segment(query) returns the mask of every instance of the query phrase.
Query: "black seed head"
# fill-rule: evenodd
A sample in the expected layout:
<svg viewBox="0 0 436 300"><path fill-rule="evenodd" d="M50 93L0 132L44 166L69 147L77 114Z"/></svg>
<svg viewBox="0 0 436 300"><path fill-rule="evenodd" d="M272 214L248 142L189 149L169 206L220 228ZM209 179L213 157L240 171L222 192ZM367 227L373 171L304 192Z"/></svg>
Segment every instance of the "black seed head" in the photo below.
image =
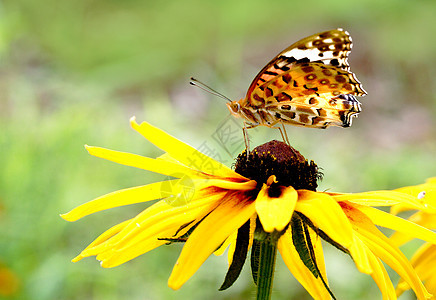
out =
<svg viewBox="0 0 436 300"><path fill-rule="evenodd" d="M308 162L299 152L292 147L282 142L274 140L257 147L250 152L247 159L247 152L245 151L238 156L235 166L235 171L240 174L257 182L259 190L271 175L275 175L277 180L276 186L278 190L282 186L291 186L296 189L306 189L316 191L317 185L317 180L321 179L322 175L319 171L317 165L312 161ZM273 188L270 192L274 195L275 192ZM277 196L281 192L277 190Z"/></svg>

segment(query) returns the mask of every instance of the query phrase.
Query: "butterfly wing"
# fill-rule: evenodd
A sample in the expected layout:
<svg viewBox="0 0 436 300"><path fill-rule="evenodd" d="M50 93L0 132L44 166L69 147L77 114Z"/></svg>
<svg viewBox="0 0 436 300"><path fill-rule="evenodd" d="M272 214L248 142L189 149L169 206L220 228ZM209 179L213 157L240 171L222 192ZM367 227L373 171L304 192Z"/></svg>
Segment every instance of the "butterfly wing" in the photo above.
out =
<svg viewBox="0 0 436 300"><path fill-rule="evenodd" d="M361 85L353 73L333 66L329 66L318 62L316 63L305 63L296 65L290 70L276 77L255 89L252 95L253 101L264 100L264 109L271 115L285 123L303 126L325 128L331 125L346 127L350 126L352 121L352 117L361 111L360 104L354 96L361 96L366 94Z"/></svg>
<svg viewBox="0 0 436 300"><path fill-rule="evenodd" d="M323 128L333 125L347 127L351 125L352 117L361 111L360 105L355 96L361 96L366 94L357 79L353 73L331 66L325 65L321 63L303 63L295 66L290 70L278 76L266 83L255 89L252 95L253 101L264 100L264 109L270 116L287 124Z"/></svg>
<svg viewBox="0 0 436 300"><path fill-rule="evenodd" d="M325 96L336 97L342 94L349 94L357 96L362 96L366 94L361 85L354 74L348 71L332 66L324 65L323 63L316 62L312 63L305 63L296 65L288 71L276 76L271 80L256 88L254 90L250 96L250 102L263 106L271 106L283 101L292 101L294 98L307 97L309 102L311 96L324 94Z"/></svg>
<svg viewBox="0 0 436 300"><path fill-rule="evenodd" d="M352 118L361 111L360 103L353 95L342 95L333 98L324 94L316 95L309 98L305 97L296 98L291 101L284 101L277 105L264 109L271 117L273 116L277 121L281 121L285 124L318 128L326 128L332 125L343 127L347 127L351 126Z"/></svg>
<svg viewBox="0 0 436 300"><path fill-rule="evenodd" d="M349 67L347 59L352 47L352 41L350 35L342 29L337 29L323 32L309 36L291 45L280 53L260 71L251 84L247 92L246 99L250 101L250 96L256 88L271 80L275 77L288 71L296 64L311 62L319 62L326 65L334 66L347 71Z"/></svg>
<svg viewBox="0 0 436 300"><path fill-rule="evenodd" d="M249 125L255 126L259 125L272 126L278 122L295 125L322 128L332 125L347 127L351 125L352 117L361 111L360 104L355 96L362 96L366 94L356 77L350 70L347 59L352 47L351 36L341 28L316 34L305 38L295 43L280 53L260 71L251 84L245 98L235 102L231 110L235 115L244 117Z"/></svg>

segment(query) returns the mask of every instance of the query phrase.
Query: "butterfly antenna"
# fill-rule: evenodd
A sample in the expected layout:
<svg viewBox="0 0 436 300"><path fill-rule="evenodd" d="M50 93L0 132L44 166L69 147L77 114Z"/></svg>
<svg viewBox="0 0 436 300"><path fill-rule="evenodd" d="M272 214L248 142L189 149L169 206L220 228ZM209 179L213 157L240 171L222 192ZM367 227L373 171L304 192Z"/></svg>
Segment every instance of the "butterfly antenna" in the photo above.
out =
<svg viewBox="0 0 436 300"><path fill-rule="evenodd" d="M210 87L203 83L192 77L190 79L190 84L199 88L209 93L224 99L229 102L231 102L233 101L222 94L216 91Z"/></svg>

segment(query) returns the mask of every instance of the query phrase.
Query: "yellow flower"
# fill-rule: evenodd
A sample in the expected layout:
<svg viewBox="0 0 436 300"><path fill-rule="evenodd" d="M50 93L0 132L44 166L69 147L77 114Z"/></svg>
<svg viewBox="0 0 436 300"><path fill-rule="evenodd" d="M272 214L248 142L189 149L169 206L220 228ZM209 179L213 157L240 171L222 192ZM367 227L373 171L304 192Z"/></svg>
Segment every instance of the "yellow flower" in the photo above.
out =
<svg viewBox="0 0 436 300"><path fill-rule="evenodd" d="M137 124L132 117L130 126L166 153L156 159L95 147L85 146L90 154L108 160L178 178L114 192L95 199L76 208L61 216L68 221L74 221L92 213L129 204L162 199L134 217L108 229L78 255L73 261L78 261L85 257L96 256L102 267L115 267L164 244L175 242L186 242L170 276L168 283L171 288L178 289L191 277L212 253L221 254L229 244L229 271L221 290L231 285L240 272L248 250L252 249L252 259L256 257L259 241L271 240L276 242L277 248L290 271L315 299L331 299L331 293L327 283L320 237L351 256L359 271L371 275L386 299L395 298L395 291L381 260L390 266L410 285L420 300L430 297L407 259L375 225L392 229L432 243L436 243L436 234L425 228L372 207L404 204L419 210L424 208L424 204L413 196L397 191L379 191L351 194L316 192L318 173L316 165L312 162L308 163L297 151L281 142L274 141L255 148L248 157L245 152L239 156L234 171L148 123ZM253 270L255 281L257 270Z"/></svg>
<svg viewBox="0 0 436 300"><path fill-rule="evenodd" d="M428 179L424 184L397 189L397 191L409 194L422 202L425 208L413 214L408 220L427 228L432 229L436 229L436 177ZM411 259L411 264L415 269L420 278L425 284L426 288L434 295L436 295L436 276L434 270L436 270L436 245L429 243L424 243L415 253ZM403 233L396 232L391 236L391 240L394 244L399 246L411 240L414 236ZM391 208L391 213L395 214L409 210L414 210L415 208L403 203L396 205ZM404 280L400 280L397 287L397 294L398 296L411 287Z"/></svg>
<svg viewBox="0 0 436 300"><path fill-rule="evenodd" d="M18 276L10 269L2 263L0 261L0 296L7 298L13 298L16 294L19 289L20 285L20 281Z"/></svg>

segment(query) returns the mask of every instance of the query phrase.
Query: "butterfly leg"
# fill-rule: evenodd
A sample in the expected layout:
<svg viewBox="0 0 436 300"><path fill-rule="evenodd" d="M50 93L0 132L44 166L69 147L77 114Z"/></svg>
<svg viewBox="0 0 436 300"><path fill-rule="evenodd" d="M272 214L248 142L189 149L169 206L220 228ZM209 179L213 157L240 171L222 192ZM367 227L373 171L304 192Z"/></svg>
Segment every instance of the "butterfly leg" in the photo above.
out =
<svg viewBox="0 0 436 300"><path fill-rule="evenodd" d="M282 132L282 128L278 127L271 127L277 129L281 132L280 133L283 140L283 142L287 143L286 144L290 145L285 129L284 130L284 127Z"/></svg>
<svg viewBox="0 0 436 300"><path fill-rule="evenodd" d="M247 125L244 121L244 125L242 131L243 129L243 135L246 149L247 155L247 161L248 159L248 155L250 151L249 148L250 144L249 146L249 138L247 130L248 128L247 129Z"/></svg>
<svg viewBox="0 0 436 300"><path fill-rule="evenodd" d="M284 126L283 122L282 122L278 120L268 126L268 127L277 129L279 130L283 140L286 143L290 146L290 144L286 130ZM282 128L274 126L280 122ZM283 127L283 131L282 129Z"/></svg>
<svg viewBox="0 0 436 300"><path fill-rule="evenodd" d="M282 126L283 130L283 133L282 130L281 131L280 126L279 128L280 132L282 136L282 137L286 143L290 146L290 141L289 141L287 133L284 125L283 122L280 122Z"/></svg>

